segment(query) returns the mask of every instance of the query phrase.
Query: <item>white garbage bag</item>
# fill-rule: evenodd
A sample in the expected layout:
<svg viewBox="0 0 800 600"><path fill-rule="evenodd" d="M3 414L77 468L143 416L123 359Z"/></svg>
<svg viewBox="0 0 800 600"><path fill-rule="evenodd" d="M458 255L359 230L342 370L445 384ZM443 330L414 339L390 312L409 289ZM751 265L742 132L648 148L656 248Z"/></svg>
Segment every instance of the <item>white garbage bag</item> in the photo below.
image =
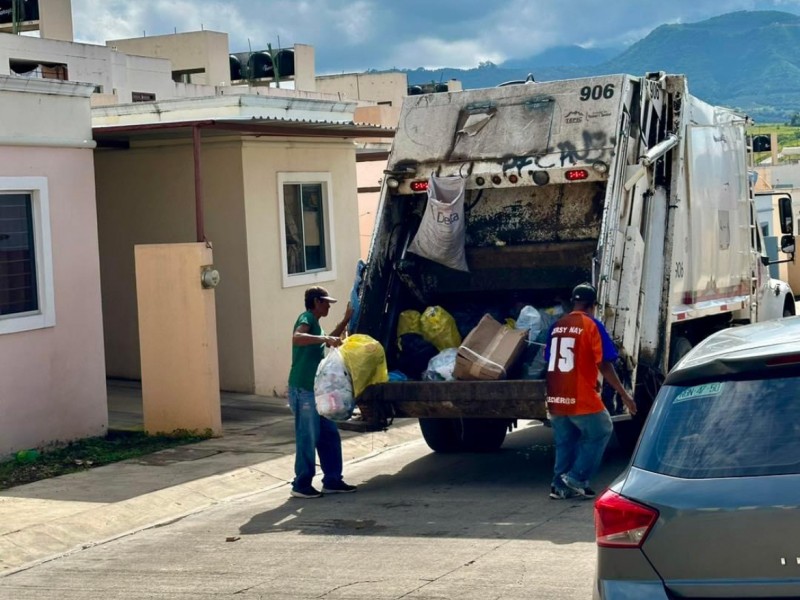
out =
<svg viewBox="0 0 800 600"><path fill-rule="evenodd" d="M451 381L455 379L453 372L455 367L456 359L458 352L458 348L449 348L442 351L434 357L430 359L427 369L422 375L422 379L426 381Z"/></svg>
<svg viewBox="0 0 800 600"><path fill-rule="evenodd" d="M436 177L431 175L428 185L428 205L418 230L407 250L413 253L456 270L469 271L465 256L465 219L464 214L465 180L459 176L445 177Z"/></svg>
<svg viewBox="0 0 800 600"><path fill-rule="evenodd" d="M341 353L338 348L333 348L320 363L317 370L314 386L315 402L318 413L323 417L336 421L345 421L351 417L355 407L353 388L350 376Z"/></svg>

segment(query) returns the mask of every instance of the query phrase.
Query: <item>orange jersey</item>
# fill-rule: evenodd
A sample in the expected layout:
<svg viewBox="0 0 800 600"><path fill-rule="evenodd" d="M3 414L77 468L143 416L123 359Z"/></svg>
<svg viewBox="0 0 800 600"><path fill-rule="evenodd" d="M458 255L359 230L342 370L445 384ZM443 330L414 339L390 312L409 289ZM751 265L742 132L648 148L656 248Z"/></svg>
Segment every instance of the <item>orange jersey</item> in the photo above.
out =
<svg viewBox="0 0 800 600"><path fill-rule="evenodd" d="M559 319L551 328L545 356L548 365L546 378L548 411L553 415L577 415L597 413L605 409L597 389L598 373L598 364L602 361L614 361L618 357L615 347L602 323L582 311L575 311Z"/></svg>

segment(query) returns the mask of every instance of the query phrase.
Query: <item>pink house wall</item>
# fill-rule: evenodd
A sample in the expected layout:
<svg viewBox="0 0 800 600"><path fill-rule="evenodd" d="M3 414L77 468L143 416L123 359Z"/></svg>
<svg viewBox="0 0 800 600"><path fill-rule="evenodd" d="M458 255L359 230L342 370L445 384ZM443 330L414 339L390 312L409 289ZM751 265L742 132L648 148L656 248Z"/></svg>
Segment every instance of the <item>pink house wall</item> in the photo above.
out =
<svg viewBox="0 0 800 600"><path fill-rule="evenodd" d="M55 326L0 335L0 456L21 449L105 433L108 425L101 309L97 227L92 149L0 146L0 177L47 177L52 247Z"/></svg>

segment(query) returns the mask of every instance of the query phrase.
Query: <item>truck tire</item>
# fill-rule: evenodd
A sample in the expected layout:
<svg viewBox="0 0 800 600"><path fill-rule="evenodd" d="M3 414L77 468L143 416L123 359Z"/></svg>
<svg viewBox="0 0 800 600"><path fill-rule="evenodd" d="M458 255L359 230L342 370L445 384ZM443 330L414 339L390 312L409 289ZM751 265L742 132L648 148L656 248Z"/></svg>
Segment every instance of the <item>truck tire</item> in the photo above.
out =
<svg viewBox="0 0 800 600"><path fill-rule="evenodd" d="M475 418L461 420L462 428L462 439L464 450L470 452L490 452L497 451L502 445L505 439L508 428L509 421L505 419Z"/></svg>
<svg viewBox="0 0 800 600"><path fill-rule="evenodd" d="M466 419L456 418L419 418L420 428L427 445L434 451L440 453L469 452L492 452L498 450L503 444L508 428L509 421L505 419L475 418Z"/></svg>
<svg viewBox="0 0 800 600"><path fill-rule="evenodd" d="M419 418L420 428L424 439L426 443L434 452L443 453L450 453L462 451L464 449L461 435L461 419L443 418Z"/></svg>

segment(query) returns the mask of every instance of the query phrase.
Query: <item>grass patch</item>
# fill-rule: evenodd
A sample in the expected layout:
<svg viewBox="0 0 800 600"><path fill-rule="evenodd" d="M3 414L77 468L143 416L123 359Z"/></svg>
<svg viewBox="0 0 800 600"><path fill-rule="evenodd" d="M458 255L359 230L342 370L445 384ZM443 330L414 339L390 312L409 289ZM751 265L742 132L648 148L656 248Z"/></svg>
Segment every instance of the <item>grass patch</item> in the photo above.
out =
<svg viewBox="0 0 800 600"><path fill-rule="evenodd" d="M171 434L150 436L138 431L121 431L111 430L106 436L82 439L71 443L63 447L42 451L21 451L10 460L0 463L0 490L44 479L88 469L148 454L172 447L198 442L213 437L210 431L202 433L183 431L177 431Z"/></svg>

